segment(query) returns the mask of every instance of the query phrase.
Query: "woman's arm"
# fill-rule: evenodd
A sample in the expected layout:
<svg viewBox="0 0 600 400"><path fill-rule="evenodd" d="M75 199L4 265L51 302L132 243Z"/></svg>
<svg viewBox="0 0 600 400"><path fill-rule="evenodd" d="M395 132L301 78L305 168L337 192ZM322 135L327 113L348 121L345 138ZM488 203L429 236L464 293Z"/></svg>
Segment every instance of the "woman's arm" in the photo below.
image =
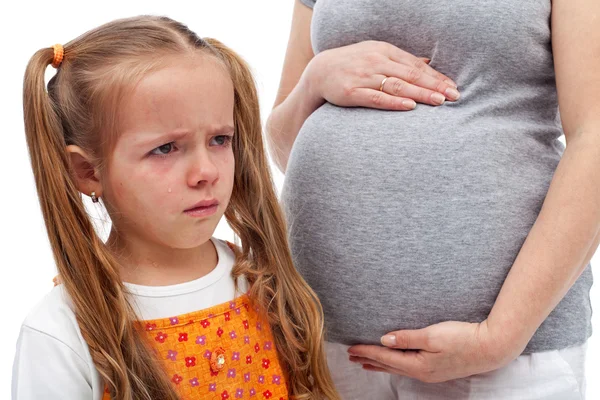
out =
<svg viewBox="0 0 600 400"><path fill-rule="evenodd" d="M267 122L266 127L269 148L274 161L281 171L285 172L287 162L291 149L299 130L304 122L324 101L309 90L306 79L300 79L307 65L314 56L310 39L310 27L312 16L312 10L303 4L299 0L295 0L291 30L278 91L273 109Z"/></svg>
<svg viewBox="0 0 600 400"><path fill-rule="evenodd" d="M487 320L477 324L449 321L418 330L393 332L383 337L382 342L392 348L413 349L418 351L400 352L375 346L355 346L349 349L353 360L365 364L366 368L411 376L429 382L439 382L485 372L502 367L521 354L534 333L560 301L581 274L597 249L600 239L600 5L597 0L553 0L552 5L552 38L559 104L567 145L565 152L556 170L541 210L504 283Z"/></svg>
<svg viewBox="0 0 600 400"><path fill-rule="evenodd" d="M390 110L407 111L415 108L416 102L433 105L442 105L446 99L454 101L460 96L453 81L433 69L422 59L385 42L367 41L325 51L314 57L310 36L312 10L304 5L299 0L295 0L292 25L279 88L274 107L266 125L267 137L271 155L281 171L285 172L290 152L297 135L305 120L325 101L344 107L358 106ZM382 81L387 77L383 90L379 91Z"/></svg>
<svg viewBox="0 0 600 400"><path fill-rule="evenodd" d="M580 275L598 247L600 236L600 16L600 3L596 0L554 0L552 8L552 38L560 112L567 145L565 152L555 173L541 211L516 260L504 284L488 319L489 326L508 341L517 342L524 346L543 321L556 306Z"/></svg>

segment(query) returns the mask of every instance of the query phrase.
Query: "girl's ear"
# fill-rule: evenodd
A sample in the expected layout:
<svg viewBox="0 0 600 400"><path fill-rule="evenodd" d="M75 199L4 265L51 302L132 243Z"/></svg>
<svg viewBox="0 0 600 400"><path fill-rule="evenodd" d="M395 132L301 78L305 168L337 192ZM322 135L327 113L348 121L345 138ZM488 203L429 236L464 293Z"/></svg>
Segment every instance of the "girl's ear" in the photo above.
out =
<svg viewBox="0 0 600 400"><path fill-rule="evenodd" d="M91 156L78 146L70 145L65 148L69 155L74 176L73 175L78 191L91 197L93 192L98 199L102 196L102 186L100 182L100 173Z"/></svg>

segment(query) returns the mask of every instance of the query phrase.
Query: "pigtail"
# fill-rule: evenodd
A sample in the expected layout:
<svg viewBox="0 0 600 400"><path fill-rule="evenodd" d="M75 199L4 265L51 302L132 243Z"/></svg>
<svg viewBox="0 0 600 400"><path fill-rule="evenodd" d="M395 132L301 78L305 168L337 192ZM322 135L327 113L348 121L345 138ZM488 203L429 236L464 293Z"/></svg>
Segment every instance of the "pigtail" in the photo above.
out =
<svg viewBox="0 0 600 400"><path fill-rule="evenodd" d="M205 39L229 68L235 92L234 115L236 133L233 144L236 163L233 193L225 215L230 225L241 241L242 253L233 271L234 277L245 275L251 285L250 297L258 303L269 320L282 365L286 371L290 394L295 399L338 399L327 365L323 342L324 320L322 307L316 295L296 270L290 254L285 221L276 196L263 141L259 105L255 82L248 66L240 56L215 39Z"/></svg>
<svg viewBox="0 0 600 400"><path fill-rule="evenodd" d="M44 81L45 70L52 62L54 55L52 47L37 51L31 59L26 70L24 82L24 113L26 138L39 199L48 235L60 277L73 304L81 332L88 345L94 364L107 384L113 399L130 400L178 399L177 396L148 346L137 332L134 323L135 314L125 297L123 285L120 278L118 264L96 233L84 207L81 196L72 178L69 158L67 154L64 127L59 108L51 93L47 93ZM61 69L53 79L60 81Z"/></svg>

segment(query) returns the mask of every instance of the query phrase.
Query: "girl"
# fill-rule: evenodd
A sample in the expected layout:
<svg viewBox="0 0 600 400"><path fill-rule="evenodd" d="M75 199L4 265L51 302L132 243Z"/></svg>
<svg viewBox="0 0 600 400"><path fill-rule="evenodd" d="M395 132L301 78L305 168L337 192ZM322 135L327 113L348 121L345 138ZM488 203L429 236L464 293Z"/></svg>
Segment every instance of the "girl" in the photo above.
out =
<svg viewBox="0 0 600 400"><path fill-rule="evenodd" d="M277 203L263 147L257 93L247 65L235 53L214 39L201 39L187 27L166 17L142 17L114 21L88 32L65 45L42 49L32 57L26 71L24 87L25 130L40 201L61 281L29 315L22 326L13 371L13 399L238 399L337 398L326 366L322 341L322 310L318 299L294 269L288 250L284 223ZM85 211L80 193L104 204L113 222L106 244L97 235ZM223 214L241 242L240 248L211 237ZM45 89L44 73L49 63L58 70Z"/></svg>

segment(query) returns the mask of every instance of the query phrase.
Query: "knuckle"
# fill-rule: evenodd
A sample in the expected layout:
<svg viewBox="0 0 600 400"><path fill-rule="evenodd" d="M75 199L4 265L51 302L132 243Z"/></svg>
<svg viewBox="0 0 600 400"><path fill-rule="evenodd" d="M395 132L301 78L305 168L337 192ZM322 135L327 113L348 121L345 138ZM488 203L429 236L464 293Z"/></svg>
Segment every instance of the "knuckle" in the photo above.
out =
<svg viewBox="0 0 600 400"><path fill-rule="evenodd" d="M380 54L376 52L370 52L365 55L365 61L368 67L372 68L379 64L380 60Z"/></svg>
<svg viewBox="0 0 600 400"><path fill-rule="evenodd" d="M387 42L381 41L377 41L373 40L372 42L377 51L382 52L386 51L388 49L389 45Z"/></svg>
<svg viewBox="0 0 600 400"><path fill-rule="evenodd" d="M358 68L355 72L358 77L361 78L367 78L371 76L371 75L370 71L366 68Z"/></svg>
<svg viewBox="0 0 600 400"><path fill-rule="evenodd" d="M426 70L427 64L422 60L418 58L414 60L413 66L416 68L420 70Z"/></svg>
<svg viewBox="0 0 600 400"><path fill-rule="evenodd" d="M403 349L408 349L409 347L410 342L407 334L397 334L396 337L397 346Z"/></svg>
<svg viewBox="0 0 600 400"><path fill-rule="evenodd" d="M399 79L395 79L392 86L392 93L395 95L400 95L402 92L405 86L405 82Z"/></svg>
<svg viewBox="0 0 600 400"><path fill-rule="evenodd" d="M376 105L377 106L382 106L384 102L384 97L382 92L375 92L371 97L372 104Z"/></svg>
<svg viewBox="0 0 600 400"><path fill-rule="evenodd" d="M431 95L433 92L427 89L423 88L419 88L417 93L417 97L423 101L423 102L427 102L431 101Z"/></svg>
<svg viewBox="0 0 600 400"><path fill-rule="evenodd" d="M448 87L449 85L445 83L440 80L438 80L436 87L436 91L443 93Z"/></svg>
<svg viewBox="0 0 600 400"><path fill-rule="evenodd" d="M342 88L342 93L344 97L352 97L355 93L356 89L357 88L351 85L344 85Z"/></svg>
<svg viewBox="0 0 600 400"><path fill-rule="evenodd" d="M419 69L415 68L411 68L408 72L407 78L408 82L415 84L421 77L422 75L422 73Z"/></svg>

